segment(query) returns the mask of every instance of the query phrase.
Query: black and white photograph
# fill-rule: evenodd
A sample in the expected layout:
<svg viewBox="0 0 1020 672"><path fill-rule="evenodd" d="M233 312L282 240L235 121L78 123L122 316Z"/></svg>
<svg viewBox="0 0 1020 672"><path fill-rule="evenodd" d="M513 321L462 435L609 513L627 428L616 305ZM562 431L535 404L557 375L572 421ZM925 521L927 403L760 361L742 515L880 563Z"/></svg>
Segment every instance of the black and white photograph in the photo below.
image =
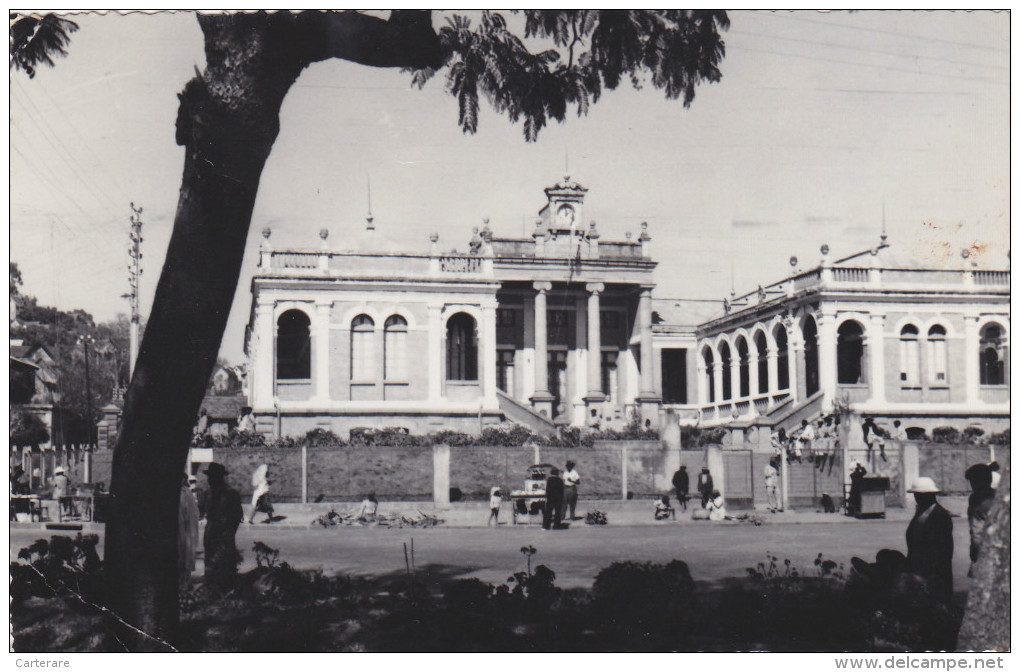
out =
<svg viewBox="0 0 1020 672"><path fill-rule="evenodd" d="M1011 658L1010 365L1010 10L374 10L9 10L10 499L9 664L23 667L134 666L140 659L83 654L139 653L161 665L169 653L685 654L678 658L634 658L638 664L767 665L774 669L1006 669ZM444 656L416 664L618 666L628 659ZM381 658L300 657L294 663L376 666ZM236 658L238 665L279 664L286 659Z"/></svg>

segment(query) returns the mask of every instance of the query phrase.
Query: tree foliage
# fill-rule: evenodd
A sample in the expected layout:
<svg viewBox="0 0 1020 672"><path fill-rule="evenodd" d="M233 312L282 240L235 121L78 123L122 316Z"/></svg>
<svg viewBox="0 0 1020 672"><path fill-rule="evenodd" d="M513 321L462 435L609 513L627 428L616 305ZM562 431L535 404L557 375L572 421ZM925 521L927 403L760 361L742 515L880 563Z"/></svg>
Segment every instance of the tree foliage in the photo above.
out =
<svg viewBox="0 0 1020 672"><path fill-rule="evenodd" d="M65 48L70 42L70 34L78 30L78 25L72 21L60 17L54 14L47 14L41 17L25 16L12 13L8 16L10 21L10 37L11 67L17 70L23 70L32 79L35 75L36 67L41 63L54 66L53 55L66 56Z"/></svg>
<svg viewBox="0 0 1020 672"><path fill-rule="evenodd" d="M551 48L532 52L524 40L514 34L501 14L485 11L476 27L466 17L454 15L439 32L447 73L446 88L459 101L459 124L466 134L477 132L479 99L483 95L495 110L516 123L523 119L525 139L532 142L551 119L562 123L572 105L580 117L587 114L591 104L598 102L603 89L615 90L626 77L638 89L646 82L663 91L668 99L682 98L686 108L694 101L696 84L721 80L719 65L726 51L719 32L729 27L728 17L724 11L661 10L525 10L525 37L552 43L567 54ZM437 71L433 69L418 69L412 81L421 88Z"/></svg>

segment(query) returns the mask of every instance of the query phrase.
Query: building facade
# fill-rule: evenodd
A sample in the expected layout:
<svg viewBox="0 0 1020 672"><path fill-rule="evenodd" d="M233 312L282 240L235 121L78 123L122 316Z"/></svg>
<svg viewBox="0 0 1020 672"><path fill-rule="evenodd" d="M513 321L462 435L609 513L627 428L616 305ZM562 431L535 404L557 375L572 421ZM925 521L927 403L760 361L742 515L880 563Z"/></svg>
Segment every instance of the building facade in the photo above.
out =
<svg viewBox="0 0 1020 672"><path fill-rule="evenodd" d="M246 338L249 398L261 432L294 435L319 427L344 435L353 427L403 427L418 433L448 428L472 433L507 419L546 432L560 425L622 424L634 416L656 428L673 421L711 426L770 419L774 425L846 407L860 414L902 419L912 431L977 425L994 432L1009 425L1009 269L962 257L957 264L920 264L897 256L884 235L879 246L835 261L823 245L819 263L806 270L796 269L784 280L717 302L653 298L655 264L646 223L635 240L603 241L595 223L585 218L585 188L567 178L548 189L529 238L498 237L486 224L473 232L464 252L441 252L437 233L420 252L388 248L395 241L378 235L371 220L352 250L335 250L323 229L317 250L274 250L269 229L264 230Z"/></svg>
<svg viewBox="0 0 1020 672"><path fill-rule="evenodd" d="M567 178L546 190L546 199L529 238L501 238L485 226L473 232L466 252L440 252L438 234L432 234L428 251L379 250L389 241L376 240L371 218L356 251L334 251L324 229L319 250L273 250L270 230L264 230L259 269L252 283L253 303L246 339L250 375L249 398L261 431L299 434L319 426L341 434L360 426L396 426L419 432L447 429L471 431L508 419L547 432L558 424L585 425L592 416L615 422L637 411L657 424L660 400L653 370L652 299L654 262L649 253L650 236L644 224L637 240L602 241L594 221L583 226L586 188Z"/></svg>

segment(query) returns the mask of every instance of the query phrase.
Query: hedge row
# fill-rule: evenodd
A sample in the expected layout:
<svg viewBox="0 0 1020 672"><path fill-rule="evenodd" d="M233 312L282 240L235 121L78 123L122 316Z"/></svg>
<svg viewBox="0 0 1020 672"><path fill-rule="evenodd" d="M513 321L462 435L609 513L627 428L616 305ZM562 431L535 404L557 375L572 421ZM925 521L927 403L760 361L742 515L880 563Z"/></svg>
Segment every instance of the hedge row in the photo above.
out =
<svg viewBox="0 0 1020 672"><path fill-rule="evenodd" d="M505 424L486 428L478 435L446 430L420 435L412 434L401 428L352 428L349 441L330 431L316 428L299 437L288 436L275 439L267 438L261 434L248 432L233 432L228 435L207 434L195 437L193 446L206 448L259 447L334 447L357 446L428 447L443 444L455 447L476 447L485 446L518 447L534 444L543 447L590 447L599 440L659 440L659 433L632 426L620 431L613 430L585 431L572 427L561 428L555 436L537 435L525 427L514 424Z"/></svg>

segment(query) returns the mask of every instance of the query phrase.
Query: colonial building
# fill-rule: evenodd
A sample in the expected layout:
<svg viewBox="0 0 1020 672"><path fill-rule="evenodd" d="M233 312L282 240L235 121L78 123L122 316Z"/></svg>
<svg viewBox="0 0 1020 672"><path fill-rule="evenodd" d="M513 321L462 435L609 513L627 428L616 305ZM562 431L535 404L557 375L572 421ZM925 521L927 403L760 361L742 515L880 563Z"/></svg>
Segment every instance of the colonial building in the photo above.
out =
<svg viewBox="0 0 1020 672"><path fill-rule="evenodd" d="M295 436L318 426L343 434L357 426L396 426L419 432L447 429L476 432L486 425L508 419L545 432L559 424L620 423L634 414L660 428L668 417L707 426L767 420L776 425L847 406L859 413L902 419L912 430L979 424L990 432L1008 426L1009 267L961 257L958 264L920 264L895 252L884 236L877 247L835 261L823 245L819 262L782 280L721 302L652 298L655 267L645 223L636 240L603 241L595 223L585 218L585 188L567 178L549 189L530 238L503 238L485 226L474 232L464 252L441 252L438 233L423 250L375 231L373 219L348 250L334 249L324 228L316 250L275 250L269 229L264 230L259 267L252 283L252 311L246 335L249 399L261 431Z"/></svg>
<svg viewBox="0 0 1020 672"><path fill-rule="evenodd" d="M721 314L700 323L694 330L697 344L697 396L688 400L699 409L702 422L709 425L791 413L797 407L804 418L842 406L862 415L875 415L890 421L896 419L913 434L940 426L979 426L988 431L1001 431L1009 423L1009 270L973 258L966 249L954 262L920 264L906 255L898 255L884 234L878 247L833 260L826 244L822 246L819 264L741 296L733 296L723 302Z"/></svg>
<svg viewBox="0 0 1020 672"><path fill-rule="evenodd" d="M393 236L378 240L371 217L356 250L333 250L324 229L319 250L273 250L270 230L264 230L259 269L252 282L253 304L246 340L250 377L250 400L261 429L295 435L319 426L342 434L357 426L398 426L421 432L448 428L471 432L506 418L546 432L558 424L584 425L593 412L600 418L621 418L633 408L657 424L660 399L654 371L652 324L653 269L646 224L636 240L603 241L594 222L585 223L585 188L567 178L547 190L530 238L499 238L486 225L472 236L465 252L441 252L438 234L433 234L427 251L392 250Z"/></svg>

